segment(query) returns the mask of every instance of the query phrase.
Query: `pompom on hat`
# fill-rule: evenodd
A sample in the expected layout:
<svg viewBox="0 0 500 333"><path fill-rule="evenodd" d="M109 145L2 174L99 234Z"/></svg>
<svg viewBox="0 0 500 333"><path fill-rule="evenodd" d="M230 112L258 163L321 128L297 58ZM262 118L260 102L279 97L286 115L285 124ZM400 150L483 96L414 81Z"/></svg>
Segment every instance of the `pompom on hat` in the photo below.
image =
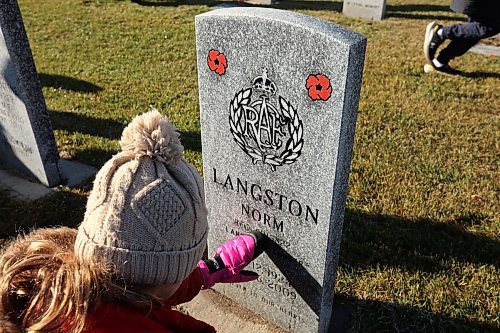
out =
<svg viewBox="0 0 500 333"><path fill-rule="evenodd" d="M94 186L88 200L84 220L79 228L75 246L76 255L88 262L103 262L112 265L114 270L128 282L136 284L156 285L181 282L192 272L205 250L208 228L202 181L194 168L182 159L183 148L180 142L178 133L168 119L155 109L133 119L123 132L120 143L122 151L110 159L99 171L94 182Z"/></svg>

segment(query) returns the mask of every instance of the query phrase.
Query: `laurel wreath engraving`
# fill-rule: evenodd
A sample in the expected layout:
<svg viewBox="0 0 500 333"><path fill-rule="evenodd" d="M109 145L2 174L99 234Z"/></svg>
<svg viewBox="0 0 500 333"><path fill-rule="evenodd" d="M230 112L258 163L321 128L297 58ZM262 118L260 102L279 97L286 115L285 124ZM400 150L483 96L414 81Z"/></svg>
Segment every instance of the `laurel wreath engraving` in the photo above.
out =
<svg viewBox="0 0 500 333"><path fill-rule="evenodd" d="M290 136L286 144L286 148L278 155L270 154L259 147L254 147L248 144L243 133L243 129L241 125L241 119L243 115L243 106L249 105L252 89L241 89L230 102L229 113L229 118L230 130L235 141L241 149L251 157L254 164L260 161L271 166L272 170L275 171L277 166L285 164L291 164L295 162L301 154L301 150L303 146L303 124L297 112L290 103L279 95L279 104L282 115L288 123L288 128Z"/></svg>

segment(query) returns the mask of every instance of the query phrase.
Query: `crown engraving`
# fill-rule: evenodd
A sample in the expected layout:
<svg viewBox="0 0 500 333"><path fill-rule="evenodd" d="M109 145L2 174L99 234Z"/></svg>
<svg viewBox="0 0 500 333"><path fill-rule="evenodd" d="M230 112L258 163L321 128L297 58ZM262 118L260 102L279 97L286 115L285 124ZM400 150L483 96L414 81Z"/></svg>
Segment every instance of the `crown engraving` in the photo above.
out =
<svg viewBox="0 0 500 333"><path fill-rule="evenodd" d="M257 91L262 92L265 94L271 95L275 95L277 90L275 83L271 81L268 77L268 73L267 69L264 69L262 75L257 77L253 80L253 88Z"/></svg>

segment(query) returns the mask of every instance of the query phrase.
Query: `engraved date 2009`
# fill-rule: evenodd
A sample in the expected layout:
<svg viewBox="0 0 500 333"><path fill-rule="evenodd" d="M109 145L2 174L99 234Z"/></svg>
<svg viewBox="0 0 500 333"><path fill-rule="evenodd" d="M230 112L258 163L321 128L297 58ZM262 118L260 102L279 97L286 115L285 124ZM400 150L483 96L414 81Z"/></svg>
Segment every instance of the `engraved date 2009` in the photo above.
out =
<svg viewBox="0 0 500 333"><path fill-rule="evenodd" d="M267 267L262 266L259 262L252 262L252 269L259 273L258 281L266 286L273 291L286 297L292 299L297 299L297 294L296 292L286 278L282 275Z"/></svg>

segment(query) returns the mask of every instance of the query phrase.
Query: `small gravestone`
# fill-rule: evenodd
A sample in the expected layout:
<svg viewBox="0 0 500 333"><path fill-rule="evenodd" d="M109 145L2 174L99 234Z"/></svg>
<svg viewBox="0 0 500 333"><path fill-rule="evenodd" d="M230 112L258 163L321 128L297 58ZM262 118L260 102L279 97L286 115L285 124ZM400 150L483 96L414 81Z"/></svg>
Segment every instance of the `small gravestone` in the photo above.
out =
<svg viewBox="0 0 500 333"><path fill-rule="evenodd" d="M61 180L58 167L59 156L42 92L18 5L15 0L0 0L0 162L22 172L26 175L36 179L43 184L50 187L60 184Z"/></svg>
<svg viewBox="0 0 500 333"><path fill-rule="evenodd" d="M218 245L242 232L254 229L263 231L272 240L269 249L248 267L260 274L259 280L244 284L218 284L216 289L245 307L292 332L326 332L329 326L348 180L366 44L365 38L343 27L301 14L273 9L241 7L215 10L196 17L196 36L205 186L210 228L209 253L213 253Z"/></svg>
<svg viewBox="0 0 500 333"><path fill-rule="evenodd" d="M351 17L364 18L374 20L381 20L384 18L386 6L386 0L344 0L343 5L343 14Z"/></svg>
<svg viewBox="0 0 500 333"><path fill-rule="evenodd" d="M244 0L244 2L255 5L271 5L276 3L276 0Z"/></svg>

